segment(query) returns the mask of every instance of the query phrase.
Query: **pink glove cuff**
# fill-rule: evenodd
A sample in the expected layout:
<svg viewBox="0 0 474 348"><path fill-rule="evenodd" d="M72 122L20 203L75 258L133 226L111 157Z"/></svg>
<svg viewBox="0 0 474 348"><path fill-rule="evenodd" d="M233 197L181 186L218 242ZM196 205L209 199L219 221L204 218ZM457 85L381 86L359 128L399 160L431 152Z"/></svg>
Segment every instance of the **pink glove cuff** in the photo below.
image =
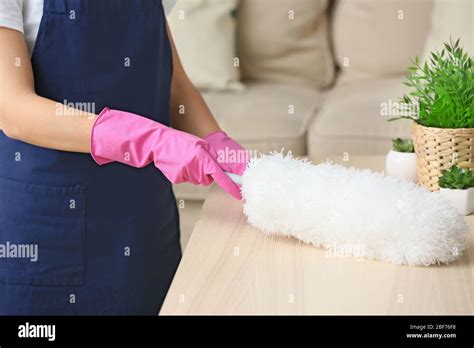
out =
<svg viewBox="0 0 474 348"><path fill-rule="evenodd" d="M110 111L110 109L108 108L104 108L96 118L94 122L91 134L90 143L90 152L92 157L97 164L101 166L107 164L111 163L114 161L96 155L97 152L95 146L98 142L94 141L95 137L95 133L96 127L99 123L99 122L103 115Z"/></svg>
<svg viewBox="0 0 474 348"><path fill-rule="evenodd" d="M228 137L227 133L221 130L217 130L217 131L212 132L207 135L204 139L204 140L208 140L212 138L217 135L225 137Z"/></svg>

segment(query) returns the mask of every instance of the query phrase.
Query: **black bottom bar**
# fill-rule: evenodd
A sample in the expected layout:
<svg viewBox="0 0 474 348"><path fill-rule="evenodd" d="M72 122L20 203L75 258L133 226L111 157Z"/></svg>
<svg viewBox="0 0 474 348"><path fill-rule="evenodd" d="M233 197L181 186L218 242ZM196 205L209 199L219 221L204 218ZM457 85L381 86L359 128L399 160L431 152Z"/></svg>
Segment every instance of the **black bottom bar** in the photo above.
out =
<svg viewBox="0 0 474 348"><path fill-rule="evenodd" d="M302 316L257 317L231 316L224 317L202 316L191 316L185 317L172 316L168 317L0 317L0 346L3 348L18 344L24 345L31 344L36 346L48 344L84 344L88 343L109 344L181 343L198 344L250 343L261 344L284 343L294 345L298 343L319 344L381 344L436 345L440 344L452 346L461 344L472 347L474 340L474 322L472 316Z"/></svg>

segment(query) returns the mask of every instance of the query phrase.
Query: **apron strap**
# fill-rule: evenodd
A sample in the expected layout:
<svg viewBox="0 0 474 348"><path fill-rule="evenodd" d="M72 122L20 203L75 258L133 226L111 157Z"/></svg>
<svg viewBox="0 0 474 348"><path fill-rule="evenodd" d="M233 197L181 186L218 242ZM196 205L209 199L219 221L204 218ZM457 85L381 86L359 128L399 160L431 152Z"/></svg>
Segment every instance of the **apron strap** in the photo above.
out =
<svg viewBox="0 0 474 348"><path fill-rule="evenodd" d="M146 14L155 9L162 7L162 0L44 0L43 12L48 13L64 14L71 13L73 11L78 14L93 15L115 15L119 13L129 15Z"/></svg>

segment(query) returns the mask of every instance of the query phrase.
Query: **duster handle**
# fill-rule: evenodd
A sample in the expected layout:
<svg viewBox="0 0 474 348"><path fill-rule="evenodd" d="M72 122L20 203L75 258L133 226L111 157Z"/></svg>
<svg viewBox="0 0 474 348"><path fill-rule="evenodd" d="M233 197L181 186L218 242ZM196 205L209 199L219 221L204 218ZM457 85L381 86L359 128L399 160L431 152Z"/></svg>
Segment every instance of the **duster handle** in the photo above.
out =
<svg viewBox="0 0 474 348"><path fill-rule="evenodd" d="M240 186L242 185L242 176L228 172L225 172L226 175L236 184Z"/></svg>

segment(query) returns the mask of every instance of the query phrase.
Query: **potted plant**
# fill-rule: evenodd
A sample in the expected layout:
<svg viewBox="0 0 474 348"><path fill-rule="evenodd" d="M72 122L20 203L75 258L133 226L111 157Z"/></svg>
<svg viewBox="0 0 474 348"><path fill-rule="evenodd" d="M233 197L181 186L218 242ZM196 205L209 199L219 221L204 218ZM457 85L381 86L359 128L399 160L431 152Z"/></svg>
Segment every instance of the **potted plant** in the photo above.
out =
<svg viewBox="0 0 474 348"><path fill-rule="evenodd" d="M443 170L447 169L456 164L463 165L474 163L474 69L473 58L460 47L459 39L455 42L445 43L441 52L437 51L432 53L429 62L420 63L418 57L413 61L413 65L407 69L409 73L405 84L412 89L409 93L403 96L400 101L406 110L417 110L416 115L404 115L388 120L405 119L414 120L412 136L417 160L417 169L419 182L433 191L439 190L438 180Z"/></svg>
<svg viewBox="0 0 474 348"><path fill-rule="evenodd" d="M387 154L385 166L387 175L403 179L413 180L411 181L417 182L416 156L415 156L413 143L410 139L406 139L396 138L397 139L392 139L393 149Z"/></svg>
<svg viewBox="0 0 474 348"><path fill-rule="evenodd" d="M460 168L454 165L448 170L443 170L442 175L439 180L440 194L450 201L458 210L462 215L468 215L474 212L474 176L471 170L464 168Z"/></svg>

